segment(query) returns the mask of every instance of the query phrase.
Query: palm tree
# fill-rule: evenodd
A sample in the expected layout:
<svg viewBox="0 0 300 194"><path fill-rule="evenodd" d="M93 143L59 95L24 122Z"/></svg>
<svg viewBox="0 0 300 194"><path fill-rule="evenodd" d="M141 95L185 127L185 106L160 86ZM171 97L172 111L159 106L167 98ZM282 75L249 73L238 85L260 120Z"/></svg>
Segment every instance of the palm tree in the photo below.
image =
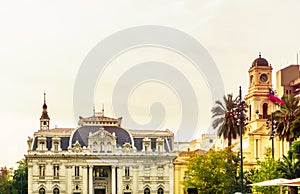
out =
<svg viewBox="0 0 300 194"><path fill-rule="evenodd" d="M284 104L281 106L280 110L275 113L275 117L278 119L279 123L278 122L277 132L279 136L280 140L284 139L290 143L290 147L295 138L296 139L299 135L299 129L300 131L299 124L298 119L297 119L300 115L300 108L299 103L300 99L299 98L294 96L295 95L287 95L283 97Z"/></svg>
<svg viewBox="0 0 300 194"><path fill-rule="evenodd" d="M298 141L293 144L288 152L287 156L283 156L282 161L280 161L280 166L279 164L278 170L283 173L283 178L292 179L298 178L300 175L300 142ZM290 187L291 189L291 194L298 194L298 187Z"/></svg>
<svg viewBox="0 0 300 194"><path fill-rule="evenodd" d="M239 134L239 129L236 123L236 119L234 117L234 111L237 105L235 99L233 99L233 95L231 94L227 94L227 98L225 94L223 98L224 104L220 101L218 99L215 103L217 104L211 109L212 115L213 113L212 118L214 118L212 125L213 128L216 129L219 137L223 136L224 139L228 139L228 146L231 146L232 142L232 139L236 139Z"/></svg>

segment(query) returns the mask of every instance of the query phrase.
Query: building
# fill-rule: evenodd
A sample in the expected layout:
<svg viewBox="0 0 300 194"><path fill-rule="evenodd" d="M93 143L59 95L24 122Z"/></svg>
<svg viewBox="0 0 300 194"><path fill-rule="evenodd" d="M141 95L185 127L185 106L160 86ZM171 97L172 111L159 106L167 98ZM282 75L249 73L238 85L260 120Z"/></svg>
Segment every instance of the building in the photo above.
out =
<svg viewBox="0 0 300 194"><path fill-rule="evenodd" d="M247 93L244 99L248 107L248 125L246 125L246 131L243 137L243 153L245 158L244 163L246 169L256 165L257 159L263 159L267 149L273 147L270 138L270 130L266 129L268 115L277 110L278 106L270 99L270 90L273 87L272 82L272 67L265 58L262 58L260 54L259 57L254 60L248 72L249 74L249 88ZM275 158L279 158L288 151L288 142L279 140L278 136L274 136L274 148Z"/></svg>
<svg viewBox="0 0 300 194"><path fill-rule="evenodd" d="M104 116L103 112L94 114L93 116L86 118L80 117L77 128L56 128L50 129L50 119L47 108L45 96L44 101L42 115L40 119L40 129L33 136L28 138L28 151L26 155L28 163L28 193L37 194L51 193L57 194L143 194L157 193L159 194L174 194L174 169L173 164L176 154L173 150L174 144L174 134L168 130L128 130L121 127L121 118L117 119Z"/></svg>
<svg viewBox="0 0 300 194"><path fill-rule="evenodd" d="M289 66L284 68L276 72L276 90L279 97L281 97L286 94L292 94L299 95L300 93L300 76L299 65L291 65Z"/></svg>

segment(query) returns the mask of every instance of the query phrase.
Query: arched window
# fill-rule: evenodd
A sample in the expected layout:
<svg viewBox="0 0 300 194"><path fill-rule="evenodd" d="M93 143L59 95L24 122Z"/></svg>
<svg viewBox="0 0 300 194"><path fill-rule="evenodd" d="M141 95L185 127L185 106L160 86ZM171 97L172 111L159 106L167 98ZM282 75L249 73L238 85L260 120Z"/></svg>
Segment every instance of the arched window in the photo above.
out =
<svg viewBox="0 0 300 194"><path fill-rule="evenodd" d="M53 190L53 194L59 194L59 190L60 189L56 188Z"/></svg>
<svg viewBox="0 0 300 194"><path fill-rule="evenodd" d="M93 149L92 147L93 153L97 153L98 152L97 147L97 143L95 141L93 144Z"/></svg>
<svg viewBox="0 0 300 194"><path fill-rule="evenodd" d="M150 194L150 189L149 188L145 188L144 190L144 194Z"/></svg>
<svg viewBox="0 0 300 194"><path fill-rule="evenodd" d="M39 194L45 194L45 189L44 188L40 188L39 190Z"/></svg>
<svg viewBox="0 0 300 194"><path fill-rule="evenodd" d="M268 105L269 104L265 103L263 105L263 119L267 119L268 111Z"/></svg>
<svg viewBox="0 0 300 194"><path fill-rule="evenodd" d="M112 146L110 142L108 142L107 145L107 153L111 153L112 151Z"/></svg>
<svg viewBox="0 0 300 194"><path fill-rule="evenodd" d="M100 152L103 153L105 152L105 147L103 142L101 142L100 145Z"/></svg>
<svg viewBox="0 0 300 194"><path fill-rule="evenodd" d="M161 188L159 188L157 193L160 194L164 194L164 190Z"/></svg>

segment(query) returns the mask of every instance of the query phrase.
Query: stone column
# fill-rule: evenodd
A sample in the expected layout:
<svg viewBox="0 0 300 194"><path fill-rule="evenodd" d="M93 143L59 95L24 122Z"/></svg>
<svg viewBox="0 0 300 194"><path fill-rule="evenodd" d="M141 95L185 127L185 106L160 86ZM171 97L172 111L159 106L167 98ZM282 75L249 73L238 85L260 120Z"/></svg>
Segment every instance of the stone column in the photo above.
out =
<svg viewBox="0 0 300 194"><path fill-rule="evenodd" d="M122 194L123 192L122 183L123 185L123 170L122 166L118 166L117 171L117 181L118 179L117 184L117 192L118 194Z"/></svg>
<svg viewBox="0 0 300 194"><path fill-rule="evenodd" d="M83 165L82 168L82 194L88 194L88 179L87 166Z"/></svg>
<svg viewBox="0 0 300 194"><path fill-rule="evenodd" d="M170 187L169 191L171 191L168 193L173 194L174 194L174 167L172 163L170 163L169 168L169 173Z"/></svg>
<svg viewBox="0 0 300 194"><path fill-rule="evenodd" d="M28 193L33 193L32 187L33 181L32 183L33 171L33 165L32 164L28 164Z"/></svg>
<svg viewBox="0 0 300 194"><path fill-rule="evenodd" d="M66 173L67 177L66 175L67 184L66 193L72 193L72 166L70 165L66 165L65 167Z"/></svg>
<svg viewBox="0 0 300 194"><path fill-rule="evenodd" d="M93 167L91 164L89 167L89 194L93 194Z"/></svg>
<svg viewBox="0 0 300 194"><path fill-rule="evenodd" d="M111 166L112 170L112 172L111 176L112 174L111 178L112 176L111 188L111 192L112 194L116 194L116 173L115 169L116 171L116 166Z"/></svg>

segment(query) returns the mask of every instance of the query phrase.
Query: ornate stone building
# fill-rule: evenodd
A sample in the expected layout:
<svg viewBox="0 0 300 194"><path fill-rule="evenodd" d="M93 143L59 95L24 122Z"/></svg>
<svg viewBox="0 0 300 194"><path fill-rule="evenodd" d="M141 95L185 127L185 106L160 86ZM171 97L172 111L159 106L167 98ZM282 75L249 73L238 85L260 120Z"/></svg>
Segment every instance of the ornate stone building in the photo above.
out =
<svg viewBox="0 0 300 194"><path fill-rule="evenodd" d="M270 138L270 129L268 130L266 126L267 119L270 114L275 111L279 108L270 98L270 90L273 86L272 81L272 67L265 58L262 58L260 54L259 57L254 60L249 70L249 88L247 93L244 99L248 107L248 124L246 127L246 132L243 138L243 153L245 158L244 161L245 169L257 165L257 159L263 159L267 149L273 147ZM274 138L274 152L275 158L279 158L288 151L288 143L285 141L280 141L277 135Z"/></svg>
<svg viewBox="0 0 300 194"><path fill-rule="evenodd" d="M173 194L174 184L174 172L173 161L177 155L173 152L174 144L174 134L168 130L128 130L121 127L121 118L117 119L107 117L102 113L96 113L92 116L87 118L80 117L77 128L56 128L50 129L50 118L48 114L46 102L44 99L43 111L40 120L40 129L33 136L28 138L28 152L26 156L28 163L28 193L46 194L44 193L63 194L136 194L140 193L148 194L152 193L165 194Z"/></svg>

